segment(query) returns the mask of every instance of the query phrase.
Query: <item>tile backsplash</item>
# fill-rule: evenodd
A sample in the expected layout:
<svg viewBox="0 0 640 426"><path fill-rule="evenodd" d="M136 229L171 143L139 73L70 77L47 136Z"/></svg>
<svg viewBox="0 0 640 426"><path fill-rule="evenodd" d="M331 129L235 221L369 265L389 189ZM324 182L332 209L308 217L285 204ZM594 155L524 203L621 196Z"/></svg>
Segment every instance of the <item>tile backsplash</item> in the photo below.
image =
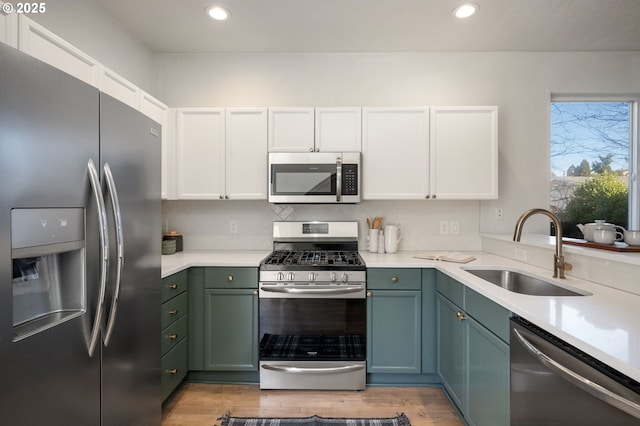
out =
<svg viewBox="0 0 640 426"><path fill-rule="evenodd" d="M479 201L444 201L440 200L410 201L364 201L358 204L340 205L316 204L272 204L265 201L199 201L182 200L178 201L163 201L163 231L174 230L183 234L185 250L270 250L272 246L272 222L277 221L303 221L316 220L339 221L359 221L359 245L361 250L367 250L367 217L383 216L386 224L399 224L404 234L399 245L399 250L479 250L481 246L479 226ZM442 222L458 222L459 234L440 234L440 224ZM231 221L237 221L237 233L231 233Z"/></svg>

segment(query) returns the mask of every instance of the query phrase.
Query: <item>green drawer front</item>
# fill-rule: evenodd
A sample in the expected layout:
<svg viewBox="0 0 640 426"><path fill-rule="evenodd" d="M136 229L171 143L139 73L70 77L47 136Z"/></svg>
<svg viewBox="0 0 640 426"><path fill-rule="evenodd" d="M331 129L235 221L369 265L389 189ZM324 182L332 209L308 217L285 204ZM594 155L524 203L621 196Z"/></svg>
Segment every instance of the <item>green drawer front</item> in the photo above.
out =
<svg viewBox="0 0 640 426"><path fill-rule="evenodd" d="M509 321L510 311L509 311L496 303L469 288L465 288L465 311L501 339L505 342L509 343Z"/></svg>
<svg viewBox="0 0 640 426"><path fill-rule="evenodd" d="M175 322L180 318L187 313L187 307L188 301L186 293L183 293L178 296L162 304L161 309L161 328L164 329Z"/></svg>
<svg viewBox="0 0 640 426"><path fill-rule="evenodd" d="M258 268L244 267L237 267L229 268L226 267L222 268L205 268L205 288L258 288Z"/></svg>
<svg viewBox="0 0 640 426"><path fill-rule="evenodd" d="M188 324L188 318L185 314L183 316L161 332L161 353L164 355L171 349L179 343L183 338L187 336Z"/></svg>
<svg viewBox="0 0 640 426"><path fill-rule="evenodd" d="M408 269L400 268L396 269L392 268L372 268L367 270L367 289L388 290L398 289L399 290L421 290L421 269Z"/></svg>
<svg viewBox="0 0 640 426"><path fill-rule="evenodd" d="M179 294L187 290L188 276L188 270L184 270L182 271L162 279L162 289L161 294L163 303Z"/></svg>
<svg viewBox="0 0 640 426"><path fill-rule="evenodd" d="M161 383L162 391L162 400L164 401L180 383L183 380L187 373L188 360L187 353L187 339L184 339L175 346L175 347L162 357L161 363L162 367Z"/></svg>
<svg viewBox="0 0 640 426"><path fill-rule="evenodd" d="M464 285L460 283L454 279L438 271L436 277L436 285L437 291L446 297L451 301L460 307L464 309Z"/></svg>

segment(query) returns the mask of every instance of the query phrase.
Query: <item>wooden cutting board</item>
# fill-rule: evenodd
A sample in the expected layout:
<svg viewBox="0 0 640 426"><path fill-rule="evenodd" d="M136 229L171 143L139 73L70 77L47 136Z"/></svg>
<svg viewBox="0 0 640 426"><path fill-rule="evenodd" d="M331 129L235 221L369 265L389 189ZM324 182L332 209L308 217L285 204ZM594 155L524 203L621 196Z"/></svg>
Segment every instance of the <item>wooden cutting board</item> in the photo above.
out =
<svg viewBox="0 0 640 426"><path fill-rule="evenodd" d="M640 246L630 246L623 242L616 242L613 244L602 244L579 239L563 238L563 243L569 245L574 245L588 248L592 248L611 251L620 252L640 252Z"/></svg>

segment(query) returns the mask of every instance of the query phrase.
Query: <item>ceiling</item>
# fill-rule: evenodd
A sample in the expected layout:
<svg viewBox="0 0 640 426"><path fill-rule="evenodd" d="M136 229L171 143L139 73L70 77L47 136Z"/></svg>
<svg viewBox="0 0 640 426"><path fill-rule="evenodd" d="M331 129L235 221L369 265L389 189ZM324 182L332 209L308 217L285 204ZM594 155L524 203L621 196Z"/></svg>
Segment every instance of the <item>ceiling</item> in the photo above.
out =
<svg viewBox="0 0 640 426"><path fill-rule="evenodd" d="M454 7L468 0L95 0L154 53L287 52L403 52L468 51L640 51L640 0L474 0L480 7L478 14L464 21L452 17ZM231 10L231 20L216 23L205 15L205 7L216 4Z"/></svg>

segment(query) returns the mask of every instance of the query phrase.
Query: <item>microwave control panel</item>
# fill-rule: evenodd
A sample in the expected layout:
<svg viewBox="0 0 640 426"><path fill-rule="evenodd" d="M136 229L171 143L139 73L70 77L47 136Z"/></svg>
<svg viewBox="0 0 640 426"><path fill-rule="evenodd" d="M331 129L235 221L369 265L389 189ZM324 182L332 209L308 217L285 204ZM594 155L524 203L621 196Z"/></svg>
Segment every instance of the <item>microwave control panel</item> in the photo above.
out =
<svg viewBox="0 0 640 426"><path fill-rule="evenodd" d="M358 164L343 164L342 168L343 176L342 195L358 195Z"/></svg>

